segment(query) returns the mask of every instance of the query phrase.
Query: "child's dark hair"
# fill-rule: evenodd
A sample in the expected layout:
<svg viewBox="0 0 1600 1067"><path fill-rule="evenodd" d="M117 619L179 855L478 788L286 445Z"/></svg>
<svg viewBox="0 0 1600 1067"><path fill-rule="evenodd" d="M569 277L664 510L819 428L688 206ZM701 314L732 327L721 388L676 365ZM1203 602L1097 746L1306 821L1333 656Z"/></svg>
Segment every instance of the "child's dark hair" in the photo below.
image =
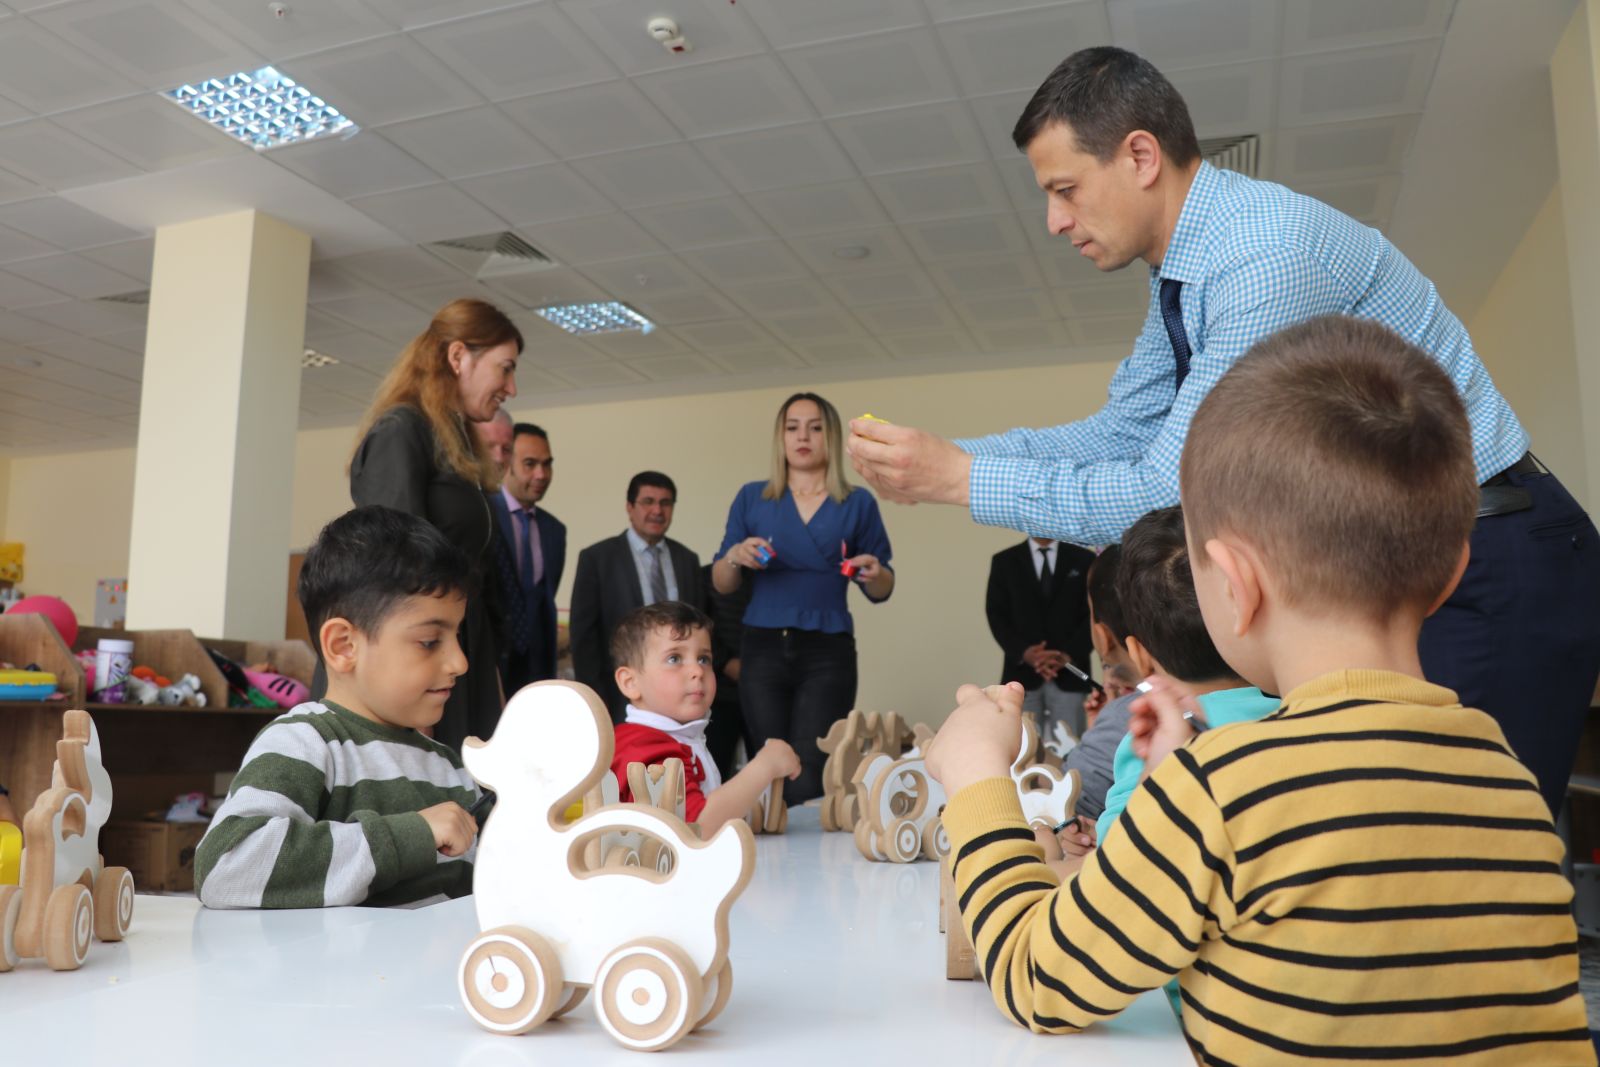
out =
<svg viewBox="0 0 1600 1067"><path fill-rule="evenodd" d="M353 509L326 525L306 554L298 580L297 593L320 658L320 628L330 618L345 618L360 632L373 636L396 605L407 597L465 593L470 567L466 555L427 520L391 508L370 504Z"/></svg>
<svg viewBox="0 0 1600 1067"><path fill-rule="evenodd" d="M1091 564L1086 577L1086 588L1095 621L1104 624L1118 642L1125 642L1129 632L1116 586L1117 577L1121 569L1121 545L1113 544L1103 549Z"/></svg>
<svg viewBox="0 0 1600 1067"><path fill-rule="evenodd" d="M627 666L635 668L642 666L646 643L650 635L658 630L667 630L673 640L683 640L698 629L712 630L712 620L698 608L680 601L662 601L632 611L621 620L612 636L610 650L614 666Z"/></svg>
<svg viewBox="0 0 1600 1067"><path fill-rule="evenodd" d="M1185 537L1182 507L1173 506L1150 511L1125 532L1116 586L1124 619L1132 636L1139 640L1167 673L1180 681L1194 683L1238 676L1222 658L1208 634L1198 604Z"/></svg>

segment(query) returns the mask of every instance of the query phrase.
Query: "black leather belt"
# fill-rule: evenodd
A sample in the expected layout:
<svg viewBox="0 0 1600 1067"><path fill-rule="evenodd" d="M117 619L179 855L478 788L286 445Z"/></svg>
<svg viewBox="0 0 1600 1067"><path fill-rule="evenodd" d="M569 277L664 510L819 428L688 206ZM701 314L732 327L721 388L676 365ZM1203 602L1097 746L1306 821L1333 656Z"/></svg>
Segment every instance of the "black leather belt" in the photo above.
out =
<svg viewBox="0 0 1600 1067"><path fill-rule="evenodd" d="M1480 503L1477 513L1478 519L1514 513L1530 509L1533 504L1531 491L1511 483L1510 474L1541 474L1540 466L1530 453L1526 453L1520 459L1500 473L1487 480L1480 488Z"/></svg>

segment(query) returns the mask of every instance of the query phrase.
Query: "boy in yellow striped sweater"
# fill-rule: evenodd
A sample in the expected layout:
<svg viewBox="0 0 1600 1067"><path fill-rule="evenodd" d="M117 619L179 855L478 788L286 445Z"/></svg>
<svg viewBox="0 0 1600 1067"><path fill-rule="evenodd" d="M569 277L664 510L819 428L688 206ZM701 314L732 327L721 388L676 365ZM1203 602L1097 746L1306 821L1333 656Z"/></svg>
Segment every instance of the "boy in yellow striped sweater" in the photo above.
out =
<svg viewBox="0 0 1600 1067"><path fill-rule="evenodd" d="M1117 1013L1135 997L1178 976L1186 1032L1202 1064L1369 1063L1596 1064L1579 989L1571 887L1561 873L1562 849L1532 774L1512 755L1496 722L1423 679L1416 646L1422 620L1448 595L1465 568L1478 499L1467 416L1451 381L1429 357L1380 325L1327 316L1261 341L1228 372L1197 409L1182 460L1181 488L1194 581L1206 627L1228 663L1261 690L1284 694L1282 708L1262 720L1207 729L1199 706L1158 687L1134 711L1135 749L1152 769L1108 837L1075 877L1059 884L1023 820L1007 769L1019 742L1021 692L967 686L928 754L928 767L952 796L945 812L962 915L999 1008L1034 1031L1071 1032Z"/></svg>

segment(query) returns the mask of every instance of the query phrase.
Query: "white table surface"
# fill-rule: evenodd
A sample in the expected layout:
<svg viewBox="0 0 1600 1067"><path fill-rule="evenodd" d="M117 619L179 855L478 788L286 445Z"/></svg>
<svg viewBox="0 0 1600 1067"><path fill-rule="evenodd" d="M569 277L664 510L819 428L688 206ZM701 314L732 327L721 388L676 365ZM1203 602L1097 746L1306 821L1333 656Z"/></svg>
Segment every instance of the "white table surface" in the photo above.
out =
<svg viewBox="0 0 1600 1067"><path fill-rule="evenodd" d="M142 1063L290 1067L336 1062L491 1067L544 1063L641 1062L601 1030L589 999L571 1015L520 1037L493 1036L475 1026L461 1006L455 987L458 961L478 927L470 898L410 911L354 908L280 912L202 910L193 898L139 896L130 937L119 945L92 944L88 962L78 972L54 973L35 960L0 978L0 1063L48 1067ZM1161 993L1146 994L1120 1017L1076 1036L1035 1036L1004 1020L981 983L945 980L943 937L937 933L937 869L933 863L879 864L861 859L849 834L819 832L815 807L792 810L788 835L758 838L757 874L731 914L734 990L728 1008L712 1025L668 1050L701 1059L837 1067L883 1057L901 1065L1075 1063L1122 1067L1194 1063Z"/></svg>

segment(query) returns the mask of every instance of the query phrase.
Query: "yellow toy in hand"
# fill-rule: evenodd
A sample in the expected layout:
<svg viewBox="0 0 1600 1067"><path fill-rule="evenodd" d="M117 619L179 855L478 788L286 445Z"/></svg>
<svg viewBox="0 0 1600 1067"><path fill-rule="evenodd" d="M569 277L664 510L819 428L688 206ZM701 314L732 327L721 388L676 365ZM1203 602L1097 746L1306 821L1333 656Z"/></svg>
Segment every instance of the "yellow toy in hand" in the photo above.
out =
<svg viewBox="0 0 1600 1067"><path fill-rule="evenodd" d="M880 423L887 425L888 421L876 416L871 413L865 413L858 417L858 421L868 421ZM878 440L858 431L855 434L869 440Z"/></svg>
<svg viewBox="0 0 1600 1067"><path fill-rule="evenodd" d="M21 865L21 857L23 841L21 829L14 824L7 822L0 822L0 885L16 885L20 883Z"/></svg>

